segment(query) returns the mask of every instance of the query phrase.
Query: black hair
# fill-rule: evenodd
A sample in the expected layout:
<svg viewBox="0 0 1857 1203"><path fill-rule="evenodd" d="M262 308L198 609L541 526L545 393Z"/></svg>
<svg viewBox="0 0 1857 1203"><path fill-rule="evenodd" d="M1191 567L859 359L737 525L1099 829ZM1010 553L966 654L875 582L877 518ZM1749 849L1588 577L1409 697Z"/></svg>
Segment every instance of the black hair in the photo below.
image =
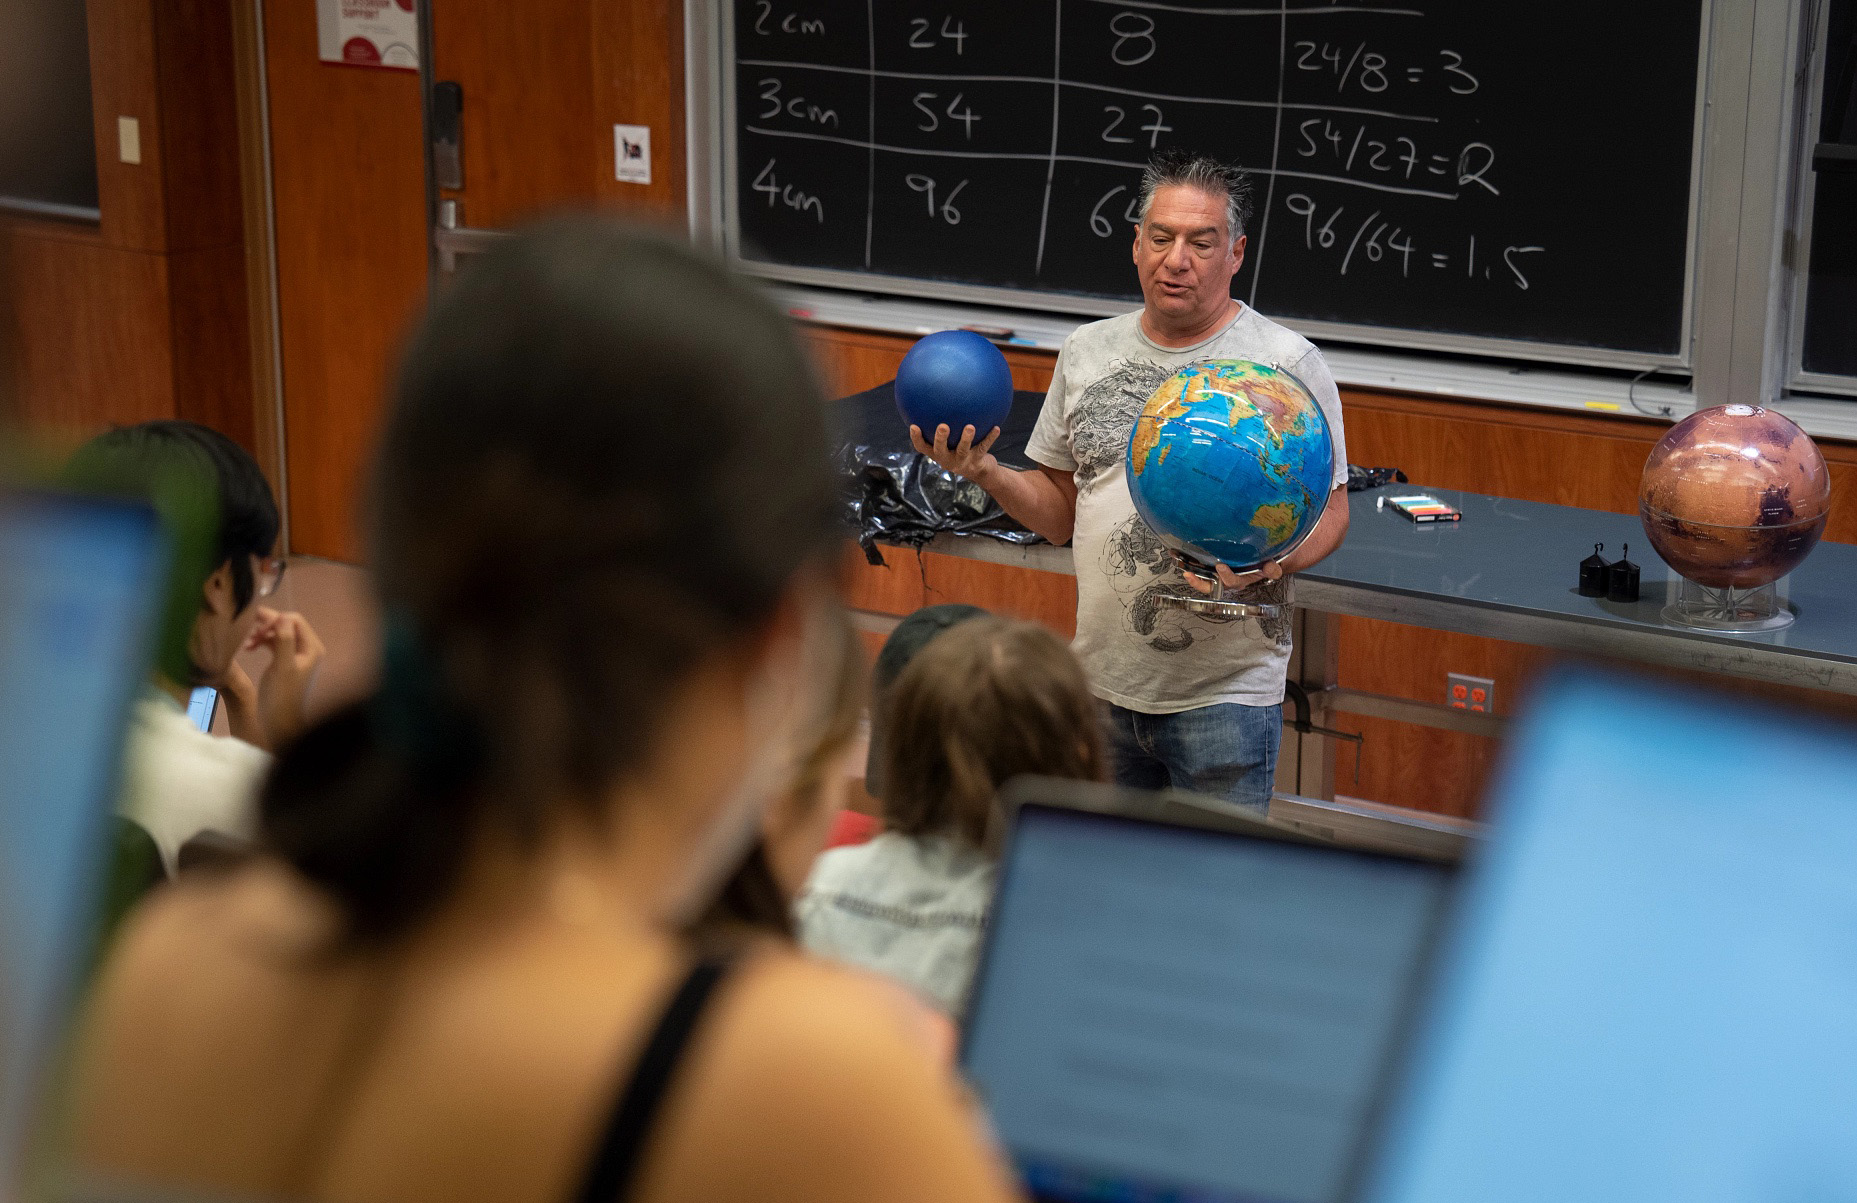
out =
<svg viewBox="0 0 1857 1203"><path fill-rule="evenodd" d="M1142 220L1146 220L1155 194L1161 187L1174 186L1192 187L1225 200L1230 237L1234 240L1245 233L1252 216L1252 186L1249 174L1241 166L1177 147L1170 147L1155 153L1145 168L1138 190L1138 211Z"/></svg>
<svg viewBox="0 0 1857 1203"><path fill-rule="evenodd" d="M203 604L202 589L207 579L222 565L229 566L236 612L243 612L254 600L256 588L251 559L272 553L280 530L278 507L265 477L249 453L221 433L191 421L161 420L108 430L80 447L63 467L59 480L70 488L148 500L161 515L170 543L167 589L157 648L157 668L174 682L203 683L204 673L192 658L192 636Z"/></svg>
<svg viewBox="0 0 1857 1203"><path fill-rule="evenodd" d="M162 472L177 469L208 473L217 511L216 534L208 574L229 564L237 613L254 601L255 582L250 559L271 555L280 532L280 512L267 480L253 456L226 435L203 425L185 420L157 420L113 429L91 439L73 458L73 464L107 465L124 480L152 480ZM197 603L204 576L191 587Z"/></svg>
<svg viewBox="0 0 1857 1203"><path fill-rule="evenodd" d="M388 634L382 684L374 697L335 715L284 752L261 801L266 844L340 904L351 941L386 940L414 928L451 890L475 839L491 829L531 839L562 806L597 807L652 751L662 699L696 665L754 635L802 568L828 562L838 538L823 402L786 316L715 261L670 238L587 217L556 220L498 243L439 295L410 343L377 457L371 511L371 552Z"/></svg>

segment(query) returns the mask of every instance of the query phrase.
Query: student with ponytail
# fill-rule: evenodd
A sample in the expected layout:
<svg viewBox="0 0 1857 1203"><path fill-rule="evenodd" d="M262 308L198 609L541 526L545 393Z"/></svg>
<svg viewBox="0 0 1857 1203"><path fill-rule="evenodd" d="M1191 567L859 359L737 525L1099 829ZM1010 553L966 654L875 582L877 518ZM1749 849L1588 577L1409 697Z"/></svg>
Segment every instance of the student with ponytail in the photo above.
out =
<svg viewBox="0 0 1857 1203"><path fill-rule="evenodd" d="M284 751L262 798L262 858L214 878L180 883L132 918L89 1008L74 1095L76 1156L91 1179L237 1199L779 1201L1006 1199L1011 1187L944 1069L933 1063L883 987L773 947L708 960L681 938L760 831L760 813L831 719L819 652L833 625L834 494L821 401L784 316L710 260L670 240L586 219L558 222L500 243L439 296L412 342L380 447L371 506L371 557L386 629L378 692L312 729Z"/></svg>

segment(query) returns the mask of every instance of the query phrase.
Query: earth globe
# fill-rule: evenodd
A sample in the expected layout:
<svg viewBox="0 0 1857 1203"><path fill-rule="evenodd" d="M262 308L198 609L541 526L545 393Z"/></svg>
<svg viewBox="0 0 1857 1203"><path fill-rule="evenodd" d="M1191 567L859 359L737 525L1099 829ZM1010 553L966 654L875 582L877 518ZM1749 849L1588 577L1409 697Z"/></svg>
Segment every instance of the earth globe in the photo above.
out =
<svg viewBox="0 0 1857 1203"><path fill-rule="evenodd" d="M1771 585L1798 566L1815 547L1827 523L1831 482L1823 456L1809 436L1788 418L1757 405L1733 404L1701 410L1671 428L1654 447L1645 465L1639 492L1641 518L1653 548L1686 583L1666 616L1685 623L1722 629L1765 629L1792 621Z"/></svg>
<svg viewBox="0 0 1857 1203"><path fill-rule="evenodd" d="M1134 426L1127 451L1126 474L1134 504L1144 521L1185 566L1209 578L1218 562L1242 572L1287 554L1316 527L1333 484L1334 450L1326 417L1310 390L1292 374L1264 364L1240 360L1210 360L1184 366L1152 393Z"/></svg>

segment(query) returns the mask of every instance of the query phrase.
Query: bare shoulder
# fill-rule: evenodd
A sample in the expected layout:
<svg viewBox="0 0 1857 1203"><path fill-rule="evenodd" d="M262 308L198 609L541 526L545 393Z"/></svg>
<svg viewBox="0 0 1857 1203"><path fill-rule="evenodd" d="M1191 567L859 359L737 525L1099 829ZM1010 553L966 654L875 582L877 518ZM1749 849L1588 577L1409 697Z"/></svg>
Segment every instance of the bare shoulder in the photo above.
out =
<svg viewBox="0 0 1857 1203"><path fill-rule="evenodd" d="M331 904L280 866L261 861L229 872L162 886L128 918L109 954L95 996L99 1005L124 1004L146 1016L165 1010L189 1010L189 1001L234 984L299 970L315 963L317 950L327 948L337 932L338 915Z"/></svg>
<svg viewBox="0 0 1857 1203"><path fill-rule="evenodd" d="M921 1069L939 1084L946 1075L920 1034L924 1005L888 980L812 958L783 951L761 955L743 968L728 997L719 1006L718 1030L752 1045L755 1058L766 1058L770 1067L818 1066L838 1078L855 1076L839 1072L877 1061L896 1068Z"/></svg>
<svg viewBox="0 0 1857 1203"><path fill-rule="evenodd" d="M86 1000L81 1017L73 1098L77 1154L86 1165L159 1178L193 1170L188 1158L199 1131L215 1131L235 1183L242 1153L261 1142L236 1140L238 1123L257 1125L267 1109L248 1106L250 1097L269 1097L277 1110L290 1108L295 1084L278 1072L272 1050L318 1047L332 1029L326 1003L347 993L349 972L312 955L333 930L333 914L312 893L281 870L259 865L214 878L165 886L136 911L124 926ZM307 993L295 987L303 976L317 977L321 989Z"/></svg>
<svg viewBox="0 0 1857 1203"><path fill-rule="evenodd" d="M968 1103L936 1043L932 1023L897 988L861 974L789 954L761 956L743 967L720 999L688 1066L689 1079L664 1117L661 1151L639 1196L654 1203L700 1199L815 1200L1000 1200L1014 1197L979 1116Z"/></svg>

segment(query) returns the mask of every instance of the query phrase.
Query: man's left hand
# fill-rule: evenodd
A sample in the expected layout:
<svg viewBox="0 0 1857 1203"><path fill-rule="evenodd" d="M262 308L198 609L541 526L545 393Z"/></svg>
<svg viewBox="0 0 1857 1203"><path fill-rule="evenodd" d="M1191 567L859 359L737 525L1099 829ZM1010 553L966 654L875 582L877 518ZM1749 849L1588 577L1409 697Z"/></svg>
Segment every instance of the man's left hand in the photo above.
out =
<svg viewBox="0 0 1857 1203"><path fill-rule="evenodd" d="M1274 581L1283 578L1284 572L1280 559L1262 562L1256 570L1244 573L1236 573L1228 566L1222 563L1216 564L1217 582L1227 594L1235 593L1265 581ZM1194 572L1183 570L1182 575L1185 581L1198 592L1210 596L1214 591L1214 582Z"/></svg>

